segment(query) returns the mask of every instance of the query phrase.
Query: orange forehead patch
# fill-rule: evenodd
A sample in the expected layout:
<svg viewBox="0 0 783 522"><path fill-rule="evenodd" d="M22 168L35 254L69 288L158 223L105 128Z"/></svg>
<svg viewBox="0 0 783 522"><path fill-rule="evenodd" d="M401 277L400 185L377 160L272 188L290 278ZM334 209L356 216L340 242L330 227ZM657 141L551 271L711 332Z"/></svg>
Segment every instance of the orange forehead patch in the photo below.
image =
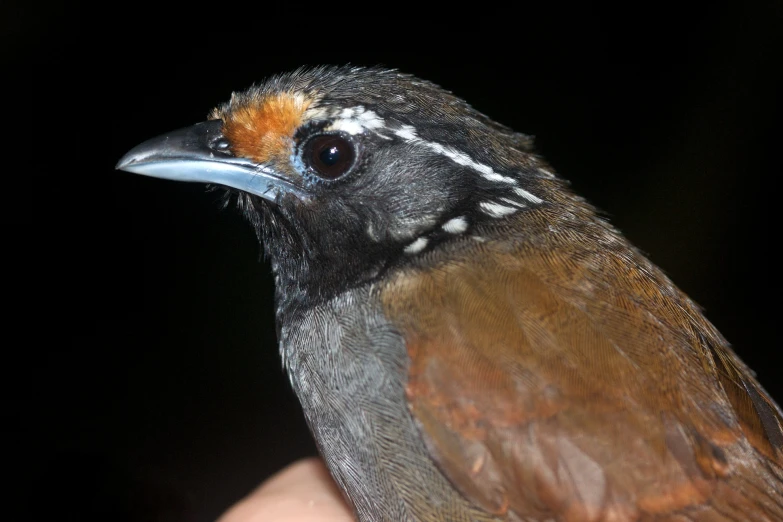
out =
<svg viewBox="0 0 783 522"><path fill-rule="evenodd" d="M304 114L311 102L302 96L286 93L281 93L254 100L232 108L224 114L224 135L228 140L235 155L247 158L259 163L264 163L282 155L288 156L289 142L297 128L301 125Z"/></svg>

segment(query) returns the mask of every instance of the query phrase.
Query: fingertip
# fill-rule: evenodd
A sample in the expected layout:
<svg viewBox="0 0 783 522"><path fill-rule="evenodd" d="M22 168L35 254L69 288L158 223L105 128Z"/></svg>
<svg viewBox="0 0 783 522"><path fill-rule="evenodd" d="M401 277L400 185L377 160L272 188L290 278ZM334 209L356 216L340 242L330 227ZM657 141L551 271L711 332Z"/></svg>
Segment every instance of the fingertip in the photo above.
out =
<svg viewBox="0 0 783 522"><path fill-rule="evenodd" d="M282 522L353 522L353 516L321 460L316 458L309 458L295 462L274 475L263 483L255 490L225 513L217 522L259 522L272 520Z"/></svg>

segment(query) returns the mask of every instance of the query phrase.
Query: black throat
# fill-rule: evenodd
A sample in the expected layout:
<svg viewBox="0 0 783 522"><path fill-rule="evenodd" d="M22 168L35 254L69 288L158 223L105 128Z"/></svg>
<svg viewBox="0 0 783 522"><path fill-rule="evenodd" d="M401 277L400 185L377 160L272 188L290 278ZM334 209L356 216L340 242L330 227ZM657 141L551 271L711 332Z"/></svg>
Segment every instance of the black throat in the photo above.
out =
<svg viewBox="0 0 783 522"><path fill-rule="evenodd" d="M378 279L383 276L399 257L399 253L387 244L366 242L360 243L352 230L336 230L331 226L322 230L304 228L300 223L307 222L292 214L299 208L283 199L275 204L256 197L240 194L240 206L253 226L266 255L270 259L275 278L276 303L278 319L295 316L335 297L343 292Z"/></svg>

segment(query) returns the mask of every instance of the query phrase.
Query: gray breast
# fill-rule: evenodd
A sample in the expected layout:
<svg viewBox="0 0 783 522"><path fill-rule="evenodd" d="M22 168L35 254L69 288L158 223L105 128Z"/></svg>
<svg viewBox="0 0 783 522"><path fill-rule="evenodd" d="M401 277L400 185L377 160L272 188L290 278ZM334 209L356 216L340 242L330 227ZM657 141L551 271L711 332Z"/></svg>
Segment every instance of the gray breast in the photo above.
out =
<svg viewBox="0 0 783 522"><path fill-rule="evenodd" d="M355 506L360 521L447 521L462 522L492 520L485 512L474 510L461 495L454 490L427 455L421 438L407 407L404 390L407 374L407 354L402 337L383 316L377 296L370 288L352 290L312 309L281 327L281 348L293 387L300 400L318 446L332 474Z"/></svg>

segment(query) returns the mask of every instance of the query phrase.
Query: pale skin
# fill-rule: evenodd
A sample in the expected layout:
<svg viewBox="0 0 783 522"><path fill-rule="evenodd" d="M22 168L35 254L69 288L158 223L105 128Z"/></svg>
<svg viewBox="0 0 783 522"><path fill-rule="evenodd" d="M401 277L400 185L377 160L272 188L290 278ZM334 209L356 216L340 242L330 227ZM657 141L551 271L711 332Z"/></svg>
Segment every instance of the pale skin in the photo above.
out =
<svg viewBox="0 0 783 522"><path fill-rule="evenodd" d="M312 458L295 462L268 479L246 497L233 506L220 518L217 522L260 522L264 521L287 522L353 522L354 518L321 460Z"/></svg>

